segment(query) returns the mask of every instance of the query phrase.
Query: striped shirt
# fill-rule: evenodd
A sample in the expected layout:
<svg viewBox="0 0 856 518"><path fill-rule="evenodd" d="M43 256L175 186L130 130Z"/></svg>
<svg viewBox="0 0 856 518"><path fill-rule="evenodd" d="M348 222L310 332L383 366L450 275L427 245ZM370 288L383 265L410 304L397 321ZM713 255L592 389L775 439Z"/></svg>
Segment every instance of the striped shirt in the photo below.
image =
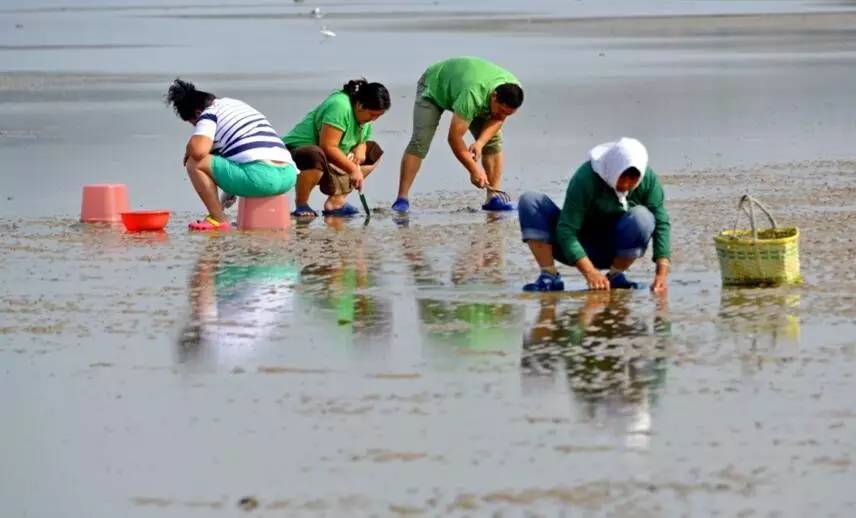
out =
<svg viewBox="0 0 856 518"><path fill-rule="evenodd" d="M217 98L199 117L193 135L201 135L213 139L212 154L218 155L233 162L242 163L263 160L293 163L290 153L286 149L278 134L262 114L244 102L228 98Z"/></svg>

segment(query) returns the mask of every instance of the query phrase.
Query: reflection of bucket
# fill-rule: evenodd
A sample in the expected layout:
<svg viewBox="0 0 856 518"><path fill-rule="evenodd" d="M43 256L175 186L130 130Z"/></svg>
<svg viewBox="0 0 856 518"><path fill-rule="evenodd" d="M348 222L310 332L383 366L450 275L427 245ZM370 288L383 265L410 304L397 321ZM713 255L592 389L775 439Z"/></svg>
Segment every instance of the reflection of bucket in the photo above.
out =
<svg viewBox="0 0 856 518"><path fill-rule="evenodd" d="M143 232L131 231L126 230L124 236L126 241L130 243L139 243L149 245L164 243L169 242L169 234L164 230Z"/></svg>
<svg viewBox="0 0 856 518"><path fill-rule="evenodd" d="M101 224L81 225L79 236L83 247L89 253L99 254L122 255L126 257L134 257L134 253L145 251L148 246L169 244L169 234L165 231L137 232L129 231L113 225Z"/></svg>

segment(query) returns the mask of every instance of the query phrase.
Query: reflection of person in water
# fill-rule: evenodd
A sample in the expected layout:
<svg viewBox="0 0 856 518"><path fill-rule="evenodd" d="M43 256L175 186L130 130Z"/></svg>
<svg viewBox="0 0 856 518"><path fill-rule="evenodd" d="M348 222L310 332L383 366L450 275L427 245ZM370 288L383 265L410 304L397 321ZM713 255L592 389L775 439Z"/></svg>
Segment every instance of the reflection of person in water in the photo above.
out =
<svg viewBox="0 0 856 518"><path fill-rule="evenodd" d="M517 322L522 318L522 312L517 305L480 302L461 302L427 299L418 299L420 319L433 343L444 343L469 349L502 349L512 345L513 334L508 327L517 327Z"/></svg>
<svg viewBox="0 0 856 518"><path fill-rule="evenodd" d="M332 242L321 244L324 249L341 251L338 261L308 264L301 269L301 279L304 285L303 293L307 295L307 299L326 311L335 312L337 324L361 335L377 337L388 333L390 326L390 310L376 297L360 292L371 285L371 275L361 233L350 233L346 227L339 227L342 218L331 218L339 221L328 223L342 231L328 237Z"/></svg>
<svg viewBox="0 0 856 518"><path fill-rule="evenodd" d="M503 283L504 254L504 242L501 231L501 226L497 224L492 224L494 216L488 213L488 223L484 225L476 225L469 237L467 246L461 248L457 254L453 268L451 280L456 286L481 283L496 285Z"/></svg>
<svg viewBox="0 0 856 518"><path fill-rule="evenodd" d="M280 323L289 319L294 304L294 290L298 277L298 267L289 263L233 264L234 260L244 260L255 255L252 250L241 250L239 256L228 257L220 240L212 240L207 244L197 262L191 277L191 318L180 340L179 354L181 362L199 359L215 352L219 358L231 356L241 357L266 338Z"/></svg>
<svg viewBox="0 0 856 518"><path fill-rule="evenodd" d="M431 299L418 299L419 318L432 336L432 342L445 342L459 347L491 349L514 345L508 337L516 335L509 328L517 329L524 313L518 305L476 301L455 301ZM503 284L504 251L500 225L492 224L475 226L465 246L458 251L451 271L451 283L457 287L466 286L473 287Z"/></svg>
<svg viewBox="0 0 856 518"><path fill-rule="evenodd" d="M646 433L650 423L649 406L655 402L657 389L664 383L666 365L661 356L670 327L664 299L660 299L652 330L644 319L633 316L627 304L630 298L605 292L587 294L583 305L576 311L570 311L557 315L556 300L542 300L538 317L530 331L524 335L521 365L524 376L551 375L564 368L570 389L584 405L584 412L588 418L597 418L600 411L631 414L627 432Z"/></svg>

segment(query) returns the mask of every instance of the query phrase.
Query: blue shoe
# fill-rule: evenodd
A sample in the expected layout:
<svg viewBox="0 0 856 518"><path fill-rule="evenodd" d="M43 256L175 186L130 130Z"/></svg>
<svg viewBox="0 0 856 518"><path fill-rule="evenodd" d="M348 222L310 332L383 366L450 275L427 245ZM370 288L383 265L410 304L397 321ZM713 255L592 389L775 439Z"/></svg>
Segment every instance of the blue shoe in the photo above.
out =
<svg viewBox="0 0 856 518"><path fill-rule="evenodd" d="M410 206L408 198L399 197L395 201L391 206L392 210L399 212L405 213L409 212Z"/></svg>
<svg viewBox="0 0 856 518"><path fill-rule="evenodd" d="M291 214L291 216L296 217L316 217L318 216L317 212L313 210L310 206L306 205L298 205L295 210Z"/></svg>
<svg viewBox="0 0 856 518"><path fill-rule="evenodd" d="M344 204L344 205L336 209L330 210L323 210L322 213L324 216L345 217L350 217L359 214L359 210L355 207L347 203Z"/></svg>
<svg viewBox="0 0 856 518"><path fill-rule="evenodd" d="M543 271L533 283L525 284L522 291L529 292L533 292L564 291L564 283L559 272L555 275Z"/></svg>
<svg viewBox="0 0 856 518"><path fill-rule="evenodd" d="M626 277L624 273L618 273L609 279L611 289L638 289L640 285L636 282L631 281Z"/></svg>
<svg viewBox="0 0 856 518"><path fill-rule="evenodd" d="M482 205L482 209L486 211L514 211L514 206L510 203L508 203L502 200L497 196L493 196L486 204Z"/></svg>

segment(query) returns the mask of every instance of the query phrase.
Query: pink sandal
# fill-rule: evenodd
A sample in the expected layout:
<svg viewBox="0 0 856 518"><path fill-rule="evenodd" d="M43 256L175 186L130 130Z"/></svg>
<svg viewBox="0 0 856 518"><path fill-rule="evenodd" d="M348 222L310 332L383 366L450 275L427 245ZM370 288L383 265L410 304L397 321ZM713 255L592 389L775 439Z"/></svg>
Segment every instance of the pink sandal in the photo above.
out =
<svg viewBox="0 0 856 518"><path fill-rule="evenodd" d="M227 221L220 222L209 215L204 219L192 222L187 227L192 231L227 231L232 230L231 224Z"/></svg>

